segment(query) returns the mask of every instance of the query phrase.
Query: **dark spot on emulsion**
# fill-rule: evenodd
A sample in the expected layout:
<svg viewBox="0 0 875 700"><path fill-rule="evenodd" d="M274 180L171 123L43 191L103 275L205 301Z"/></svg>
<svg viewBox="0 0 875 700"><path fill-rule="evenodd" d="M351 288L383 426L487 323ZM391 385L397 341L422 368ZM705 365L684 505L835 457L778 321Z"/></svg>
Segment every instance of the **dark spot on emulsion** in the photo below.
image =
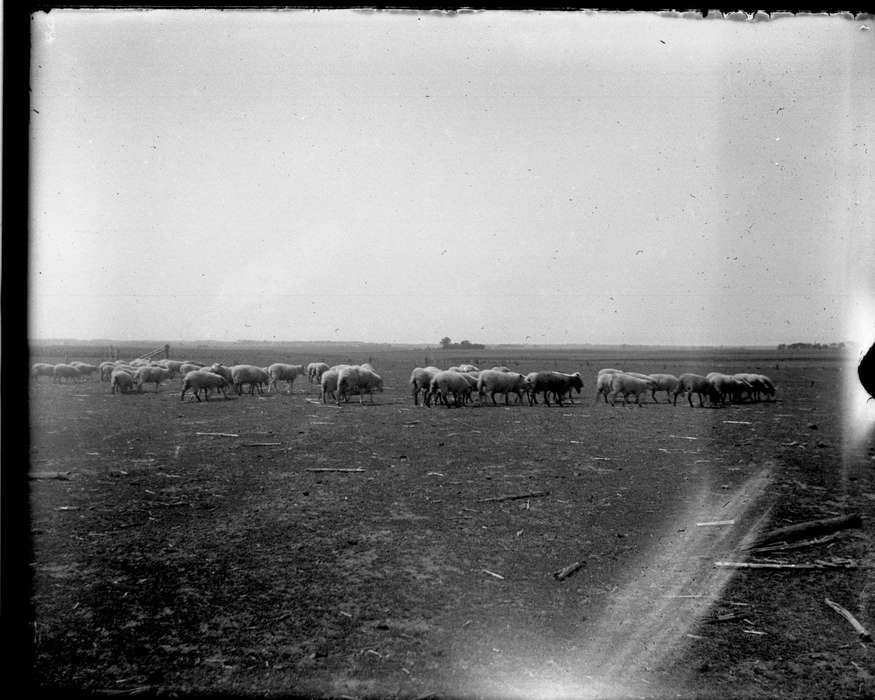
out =
<svg viewBox="0 0 875 700"><path fill-rule="evenodd" d="M858 376L861 384L871 398L875 398L875 343L873 343L861 360L858 366Z"/></svg>

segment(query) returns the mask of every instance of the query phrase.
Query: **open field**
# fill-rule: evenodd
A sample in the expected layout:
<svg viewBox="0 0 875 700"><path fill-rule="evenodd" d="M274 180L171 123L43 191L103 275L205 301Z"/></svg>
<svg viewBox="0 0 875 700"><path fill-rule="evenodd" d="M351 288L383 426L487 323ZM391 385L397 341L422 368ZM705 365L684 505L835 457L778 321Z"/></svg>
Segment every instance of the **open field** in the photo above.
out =
<svg viewBox="0 0 875 700"><path fill-rule="evenodd" d="M181 359L251 363L372 362L386 382L374 405L318 403L318 388L298 378L293 393L180 402L178 379L142 394L114 395L99 381L59 385L43 380L31 384L31 475L30 488L33 551L34 675L39 688L110 692L271 694L364 697L861 697L875 694L874 647L857 640L851 625L823 603L825 596L843 605L871 630L875 621L872 511L875 504L875 442L848 443L842 427L842 357L824 352L784 357L770 351L482 351L472 355L392 349L286 353L257 346L192 353ZM406 384L412 367L432 362L444 367L466 360L485 367L500 363L523 372L544 369L583 373L584 391L571 406L413 407ZM641 408L593 403L595 372L604 365L649 373L762 372L777 383L777 400L715 409L647 403ZM845 531L829 543L771 556L785 562L852 559L856 569L728 571L713 562L743 558L737 546L760 530L854 511L863 514L863 529ZM550 574L578 560L586 565L563 581ZM97 362L100 352L77 348L69 358ZM33 356L32 361L62 362L63 356Z"/></svg>

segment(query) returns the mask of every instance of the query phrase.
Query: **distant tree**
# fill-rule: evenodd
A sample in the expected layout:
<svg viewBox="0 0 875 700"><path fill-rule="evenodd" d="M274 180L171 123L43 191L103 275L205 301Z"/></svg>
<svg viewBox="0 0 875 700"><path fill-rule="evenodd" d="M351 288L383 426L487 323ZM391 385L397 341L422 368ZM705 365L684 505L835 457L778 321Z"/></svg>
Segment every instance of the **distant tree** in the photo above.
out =
<svg viewBox="0 0 875 700"><path fill-rule="evenodd" d="M452 340L448 337L445 337L441 339L440 344L445 349L452 344Z"/></svg>

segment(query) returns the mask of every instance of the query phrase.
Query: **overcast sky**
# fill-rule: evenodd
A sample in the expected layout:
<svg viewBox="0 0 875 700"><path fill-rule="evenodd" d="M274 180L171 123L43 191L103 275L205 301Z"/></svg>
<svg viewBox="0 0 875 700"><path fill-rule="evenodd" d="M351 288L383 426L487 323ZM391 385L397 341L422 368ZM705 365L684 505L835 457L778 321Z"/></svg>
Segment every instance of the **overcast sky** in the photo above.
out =
<svg viewBox="0 0 875 700"><path fill-rule="evenodd" d="M33 338L341 340L437 343L443 336L487 343L765 344L843 340L875 324L875 198L872 167L875 130L875 22L831 17L788 18L758 23L661 17L652 14L487 12L454 16L354 11L55 11L34 16L32 39L30 333Z"/></svg>

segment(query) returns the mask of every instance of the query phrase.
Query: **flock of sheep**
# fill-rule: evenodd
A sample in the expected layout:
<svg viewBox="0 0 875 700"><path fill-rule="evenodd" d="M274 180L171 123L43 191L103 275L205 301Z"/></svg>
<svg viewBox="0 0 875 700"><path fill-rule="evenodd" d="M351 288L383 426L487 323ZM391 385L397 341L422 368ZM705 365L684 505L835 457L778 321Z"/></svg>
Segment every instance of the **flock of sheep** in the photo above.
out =
<svg viewBox="0 0 875 700"><path fill-rule="evenodd" d="M333 401L338 405L356 394L362 404L367 394L374 403L373 394L383 392L383 380L370 364L330 366L322 361L301 365L275 363L266 367L244 364L228 366L218 362L210 365L168 359L155 361L137 359L130 361L106 361L96 365L76 361L62 364L35 363L31 372L33 377L50 376L56 382L84 381L96 374L110 385L112 393L143 392L143 386L154 383L156 393L160 384L175 377L182 377L180 400L190 391L197 401L208 400L211 392L220 393L227 399L227 388L232 387L239 396L246 389L250 393L280 390L279 382L286 382L288 394L297 376L306 376L309 383L319 385L321 402ZM573 402L572 395L583 390L583 381L579 372L568 374L556 371L543 371L521 374L503 366L482 370L473 365L464 364L444 370L433 366L415 368L410 375L409 383L414 405L460 407L472 402L475 391L481 404L488 398L496 405L496 394L503 395L505 405L509 405L511 395L516 395L518 403L538 404L538 395L548 407L552 401L562 406L565 399ZM774 398L776 388L769 378L762 374L742 373L730 375L713 372L705 376L694 374L644 374L609 368L600 370L596 379L596 402L600 396L613 406L621 395L625 406L631 396L639 407L641 395L649 395L657 402L657 392L665 391L669 403L677 404L678 395L684 394L692 408L692 394L696 394L701 408L706 397L712 406Z"/></svg>
<svg viewBox="0 0 875 700"><path fill-rule="evenodd" d="M541 395L545 404L549 406L551 398L561 406L564 398L573 402L572 395L582 393L583 382L579 372L570 374L554 371L531 372L525 375L512 371L506 367L496 367L481 371L473 365L461 365L444 370L432 366L414 368L409 381L415 405L431 406L433 402L460 407L471 401L475 389L482 404L487 394L495 405L495 394L503 394L507 405L511 394L516 394L520 403L526 395L530 406L538 403L537 396ZM599 370L596 380L596 402L601 395L605 402L615 406L617 397L622 395L624 406L632 395L639 406L641 394L650 394L656 403L658 391L665 391L669 402L676 405L678 396L684 393L692 408L692 393L697 394L700 407L704 406L704 397L714 406L747 401L758 401L765 397L775 397L775 386L769 378L762 374L744 373L729 375L713 372L705 376L687 373L679 377L669 374L655 374L649 375L610 368Z"/></svg>

